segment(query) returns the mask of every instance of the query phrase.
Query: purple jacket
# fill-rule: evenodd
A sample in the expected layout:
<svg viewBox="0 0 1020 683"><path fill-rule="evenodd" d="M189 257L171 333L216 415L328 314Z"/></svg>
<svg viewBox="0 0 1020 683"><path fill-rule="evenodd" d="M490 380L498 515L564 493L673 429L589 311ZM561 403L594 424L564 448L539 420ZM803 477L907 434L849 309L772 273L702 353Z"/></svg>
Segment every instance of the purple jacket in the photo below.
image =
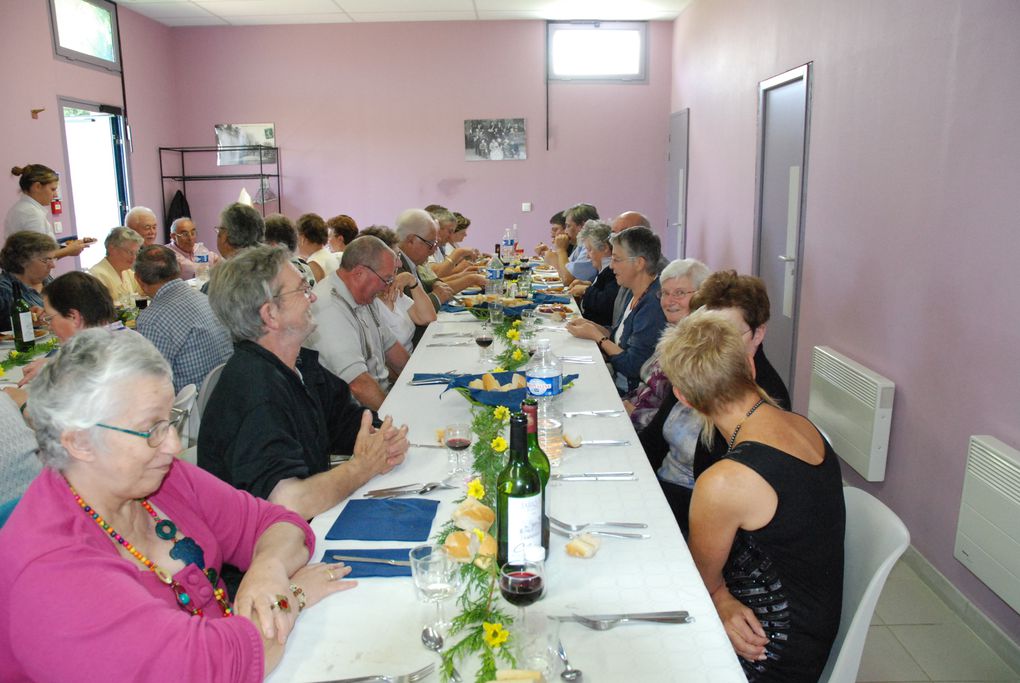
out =
<svg viewBox="0 0 1020 683"><path fill-rule="evenodd" d="M46 468L29 487L6 525L0 531L0 603L5 607L0 618L0 681L95 681L140 680L179 683L183 681L263 681L263 643L258 628L250 620L236 616L224 619L213 597L211 585L197 567L189 565L175 575L205 614L194 618L177 605L173 592L155 574L122 557L105 532L78 506L61 474ZM206 564L220 569L224 561L244 569L249 566L256 541L264 531L277 522L289 522L304 531L309 552L314 551L314 536L306 523L293 513L233 488L194 466L177 460L151 501L203 548Z"/></svg>

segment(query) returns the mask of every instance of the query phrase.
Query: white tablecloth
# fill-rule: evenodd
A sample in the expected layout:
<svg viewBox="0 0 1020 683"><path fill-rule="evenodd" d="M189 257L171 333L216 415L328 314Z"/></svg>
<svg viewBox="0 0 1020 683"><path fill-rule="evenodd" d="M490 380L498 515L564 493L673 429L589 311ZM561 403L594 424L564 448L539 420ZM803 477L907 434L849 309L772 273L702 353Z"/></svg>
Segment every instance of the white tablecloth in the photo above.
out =
<svg viewBox="0 0 1020 683"><path fill-rule="evenodd" d="M534 607L556 614L649 611L686 609L696 618L694 623L683 625L629 625L599 634L575 624L564 624L559 633L572 664L584 671L584 680L594 683L681 681L687 683L741 681L745 678L664 497L626 416L614 418L577 417L566 420L565 430L590 438L630 439L629 447L565 449L561 472L634 470L639 480L618 482L552 482L549 488L549 514L566 521L638 521L648 523L649 540L602 539L602 547L594 559L584 560L566 556L563 537L552 536L545 597ZM303 615L290 639L283 660L268 680L275 683L315 681L372 674L409 672L439 659L420 644L420 627L431 608L417 603L410 578L369 578L353 590L333 595ZM429 341L463 341L459 338L432 338L435 333L474 330L469 314L444 314L431 326L380 411L410 425L409 439L417 443L436 443L435 430L457 421L470 421L470 405L454 391L441 396L444 386L408 386L414 372L482 371L476 346L426 348ZM617 408L621 405L605 366L569 364L563 372L580 374L577 384L564 394L564 410ZM369 483L364 490L444 479L447 466L446 450L412 448L401 467ZM406 547L414 544L322 540L343 505L319 515L311 524L319 541L315 560L329 547ZM541 330L557 353L600 357L592 341L575 339L564 331ZM446 491L428 496L440 500L435 530L450 516L458 491ZM465 680L474 680L474 671L462 670Z"/></svg>

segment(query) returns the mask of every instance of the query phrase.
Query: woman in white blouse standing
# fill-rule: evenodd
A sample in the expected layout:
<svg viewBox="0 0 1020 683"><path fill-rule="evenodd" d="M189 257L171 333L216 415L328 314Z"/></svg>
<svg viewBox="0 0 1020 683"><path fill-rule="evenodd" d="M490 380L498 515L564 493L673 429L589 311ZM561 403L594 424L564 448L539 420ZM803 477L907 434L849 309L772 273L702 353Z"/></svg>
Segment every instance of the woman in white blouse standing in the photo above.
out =
<svg viewBox="0 0 1020 683"><path fill-rule="evenodd" d="M7 212L4 223L6 237L21 231L30 231L45 234L56 239L55 231L48 218L51 202L58 197L59 177L55 171L43 164L29 164L23 167L12 167L11 174L19 177L21 196ZM53 254L57 258L76 256L94 241L91 237L83 240L69 240Z"/></svg>

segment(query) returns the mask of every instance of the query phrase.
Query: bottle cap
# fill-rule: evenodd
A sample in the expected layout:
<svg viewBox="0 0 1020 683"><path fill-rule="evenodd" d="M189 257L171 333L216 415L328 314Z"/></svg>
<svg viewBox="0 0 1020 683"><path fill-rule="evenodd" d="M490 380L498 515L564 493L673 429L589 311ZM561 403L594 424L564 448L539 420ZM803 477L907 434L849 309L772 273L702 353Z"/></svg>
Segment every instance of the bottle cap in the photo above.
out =
<svg viewBox="0 0 1020 683"><path fill-rule="evenodd" d="M547 349L550 347L551 341L547 338L540 338L535 341L536 349Z"/></svg>
<svg viewBox="0 0 1020 683"><path fill-rule="evenodd" d="M546 557L546 552L543 546L527 546L524 552L525 560L528 562L543 562Z"/></svg>

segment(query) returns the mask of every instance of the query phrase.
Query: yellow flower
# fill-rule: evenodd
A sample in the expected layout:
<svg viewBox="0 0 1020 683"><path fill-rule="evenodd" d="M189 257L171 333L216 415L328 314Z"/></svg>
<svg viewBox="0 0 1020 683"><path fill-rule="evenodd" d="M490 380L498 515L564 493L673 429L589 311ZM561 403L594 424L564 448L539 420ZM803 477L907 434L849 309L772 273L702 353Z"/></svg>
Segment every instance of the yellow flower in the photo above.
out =
<svg viewBox="0 0 1020 683"><path fill-rule="evenodd" d="M492 449L498 453L502 453L508 448L508 444L506 440L501 436L497 436L491 441L490 445Z"/></svg>
<svg viewBox="0 0 1020 683"><path fill-rule="evenodd" d="M503 628L502 623L495 623L483 622L483 628L484 632L483 639L486 644L492 649L496 649L506 642L509 636L509 631Z"/></svg>
<svg viewBox="0 0 1020 683"><path fill-rule="evenodd" d="M510 415L509 409L505 406L499 406L494 409L493 414L494 418L501 421L504 421L508 419Z"/></svg>
<svg viewBox="0 0 1020 683"><path fill-rule="evenodd" d="M507 330L506 337L508 339L514 341L518 340L520 335L519 330L512 328Z"/></svg>
<svg viewBox="0 0 1020 683"><path fill-rule="evenodd" d="M485 532L478 528L472 529L479 542L483 541L485 536ZM476 478L475 482L479 481ZM470 493L469 491L469 495L471 495Z"/></svg>
<svg viewBox="0 0 1020 683"><path fill-rule="evenodd" d="M9 358L13 360L18 358L21 354L16 350L11 350L9 353Z"/></svg>
<svg viewBox="0 0 1020 683"><path fill-rule="evenodd" d="M505 370L506 369L501 366L498 366L493 369L493 373L504 372Z"/></svg>
<svg viewBox="0 0 1020 683"><path fill-rule="evenodd" d="M519 318L518 320L514 320L512 323L512 327L517 328L521 326L522 322Z"/></svg>
<svg viewBox="0 0 1020 683"><path fill-rule="evenodd" d="M2 366L1 368L0 366L0 377L3 377L5 373L5 371Z"/></svg>
<svg viewBox="0 0 1020 683"><path fill-rule="evenodd" d="M512 360L516 361L520 361L524 358L524 354L520 348L516 348L511 355Z"/></svg>
<svg viewBox="0 0 1020 683"><path fill-rule="evenodd" d="M476 499L482 499L485 494L485 489L479 478L476 478L468 484L467 493L468 496Z"/></svg>

